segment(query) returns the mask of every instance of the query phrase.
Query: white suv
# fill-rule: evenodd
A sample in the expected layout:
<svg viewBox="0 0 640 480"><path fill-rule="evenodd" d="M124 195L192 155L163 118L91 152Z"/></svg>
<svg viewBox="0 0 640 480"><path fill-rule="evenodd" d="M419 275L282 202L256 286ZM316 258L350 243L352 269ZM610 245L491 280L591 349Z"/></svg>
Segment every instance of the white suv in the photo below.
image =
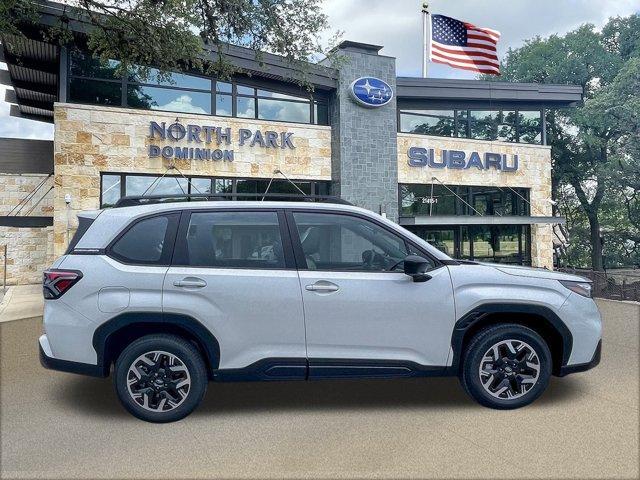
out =
<svg viewBox="0 0 640 480"><path fill-rule="evenodd" d="M465 390L482 405L506 410L528 404L542 394L552 374L561 376L595 367L601 358L601 320L587 279L541 269L453 260L412 233L373 212L347 205L303 202L200 201L185 203L155 203L79 214L79 228L68 249L44 275L44 334L39 339L41 363L47 368L105 377L113 371L115 387L123 406L136 417L153 422L176 421L193 411L205 394L207 381L276 380L310 380L326 378L377 378L458 375Z"/></svg>

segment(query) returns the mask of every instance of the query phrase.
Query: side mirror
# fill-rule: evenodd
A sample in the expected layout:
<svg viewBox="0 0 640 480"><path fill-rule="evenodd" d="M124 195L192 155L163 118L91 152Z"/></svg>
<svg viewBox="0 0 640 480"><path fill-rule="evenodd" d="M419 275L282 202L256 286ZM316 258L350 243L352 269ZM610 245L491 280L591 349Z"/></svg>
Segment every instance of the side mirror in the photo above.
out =
<svg viewBox="0 0 640 480"><path fill-rule="evenodd" d="M412 278L414 282L425 282L433 277L425 273L431 263L426 259L420 256L414 255L408 255L404 260L404 273Z"/></svg>

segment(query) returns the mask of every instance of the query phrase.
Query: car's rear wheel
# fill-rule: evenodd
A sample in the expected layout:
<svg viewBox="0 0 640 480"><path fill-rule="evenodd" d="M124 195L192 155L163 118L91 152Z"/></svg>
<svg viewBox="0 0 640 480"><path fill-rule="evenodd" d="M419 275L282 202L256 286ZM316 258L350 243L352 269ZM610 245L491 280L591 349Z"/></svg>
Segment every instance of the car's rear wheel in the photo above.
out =
<svg viewBox="0 0 640 480"><path fill-rule="evenodd" d="M518 408L529 404L541 395L547 387L552 369L552 359L550 351L544 339L532 329L516 324L503 324L483 329L473 337L464 353L461 375L461 382L467 393L481 404L491 408L502 409Z"/></svg>
<svg viewBox="0 0 640 480"><path fill-rule="evenodd" d="M183 418L194 410L201 401L205 393L208 379L204 362L196 347L181 337L165 334L156 334L143 337L135 341L125 348L116 361L114 380L118 397L125 408L136 417L146 421L159 423L172 422Z"/></svg>

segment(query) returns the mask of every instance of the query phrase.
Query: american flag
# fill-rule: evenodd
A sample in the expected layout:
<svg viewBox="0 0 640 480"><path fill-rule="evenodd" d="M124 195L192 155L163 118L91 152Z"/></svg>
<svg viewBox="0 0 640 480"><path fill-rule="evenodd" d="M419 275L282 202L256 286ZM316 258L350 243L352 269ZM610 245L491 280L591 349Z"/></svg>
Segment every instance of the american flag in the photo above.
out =
<svg viewBox="0 0 640 480"><path fill-rule="evenodd" d="M500 75L500 66L497 55L497 42L500 37L500 32L487 28L483 28L442 15L432 15L431 34L432 38L429 59L434 62L447 64L453 67L489 74Z"/></svg>

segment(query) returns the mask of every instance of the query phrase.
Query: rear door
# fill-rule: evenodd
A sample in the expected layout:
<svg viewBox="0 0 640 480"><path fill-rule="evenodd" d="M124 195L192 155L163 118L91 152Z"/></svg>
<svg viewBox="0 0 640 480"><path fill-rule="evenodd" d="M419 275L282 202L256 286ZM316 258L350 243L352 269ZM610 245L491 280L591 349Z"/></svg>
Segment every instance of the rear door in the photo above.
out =
<svg viewBox="0 0 640 480"><path fill-rule="evenodd" d="M408 253L417 253L425 256L402 237L382 224L362 216L337 212L310 211L291 212L288 217L291 228L303 295L310 376L360 375L364 370L363 360L379 362L379 368L367 368L368 375L375 371L385 374L402 374L407 369L401 365L411 363L429 367L446 366L454 317L454 307L452 287L448 269L434 262L429 273L431 279L423 283L417 283L403 273L402 261Z"/></svg>
<svg viewBox="0 0 640 480"><path fill-rule="evenodd" d="M184 211L178 231L173 260L165 278L163 292L163 312L190 315L210 330L220 344L220 369L257 369L256 362L286 364L282 359L297 359L300 367L286 369L286 377L305 377L306 352L301 290L283 214L277 210L213 209Z"/></svg>

